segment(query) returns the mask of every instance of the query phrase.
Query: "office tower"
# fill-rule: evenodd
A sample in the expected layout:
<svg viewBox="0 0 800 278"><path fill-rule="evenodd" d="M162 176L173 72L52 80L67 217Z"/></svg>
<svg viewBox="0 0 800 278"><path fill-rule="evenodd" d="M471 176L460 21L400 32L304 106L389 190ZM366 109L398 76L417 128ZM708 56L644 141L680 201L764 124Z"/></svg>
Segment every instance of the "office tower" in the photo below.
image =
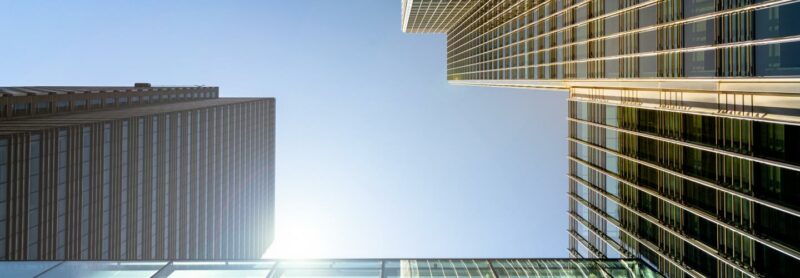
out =
<svg viewBox="0 0 800 278"><path fill-rule="evenodd" d="M274 124L275 100L270 98L218 98L218 87L151 87L146 83L131 87L0 87L0 185L0 260L135 260L198 259L259 259L272 240L274 193Z"/></svg>
<svg viewBox="0 0 800 278"><path fill-rule="evenodd" d="M149 262L111 261L96 262L80 261L16 262L0 262L0 270L16 277L56 277L60 278L79 277L217 277L268 277L272 278L291 277L356 277L395 278L473 277L494 278L517 277L603 277L657 278L664 277L638 259L332 259L317 259L315 260L260 260L238 261L153 261Z"/></svg>
<svg viewBox="0 0 800 278"><path fill-rule="evenodd" d="M402 2L402 30L408 32L447 34L447 73L450 84L550 89L566 91L569 105L569 248L572 256L586 258L639 257L670 277L690 277L796 276L800 271L800 126L800 1L700 0L654 0L650 1L586 0L500 0L472 1L406 0Z"/></svg>

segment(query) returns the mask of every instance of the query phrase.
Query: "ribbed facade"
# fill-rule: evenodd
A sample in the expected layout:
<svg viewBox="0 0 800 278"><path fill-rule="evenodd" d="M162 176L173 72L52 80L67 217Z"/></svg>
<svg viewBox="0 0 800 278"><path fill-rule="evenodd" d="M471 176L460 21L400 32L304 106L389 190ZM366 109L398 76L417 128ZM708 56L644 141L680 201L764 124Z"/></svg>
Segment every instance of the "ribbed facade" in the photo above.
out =
<svg viewBox="0 0 800 278"><path fill-rule="evenodd" d="M109 92L93 94L100 99L116 98L114 107L100 107L94 111L61 113L57 115L14 117L0 121L0 260L128 260L181 259L258 259L272 241L274 194L274 99L254 99L216 98L216 88L205 98L180 100L177 89L160 88L176 95L175 99L167 98L131 106L130 96ZM118 106L120 96L128 97L127 108Z"/></svg>
<svg viewBox="0 0 800 278"><path fill-rule="evenodd" d="M765 276L770 277L790 277L800 269L797 253L800 248L800 170L800 126L749 120L646 109L609 104L572 100L569 104L569 147L570 249L575 257L640 257L655 265L670 277L698 276L717 277Z"/></svg>
<svg viewBox="0 0 800 278"><path fill-rule="evenodd" d="M447 34L448 78L451 84L567 90L569 106L569 249L574 258L639 257L669 277L794 277L800 271L800 96L800 1L790 0L652 0L646 1L592 0L486 0L459 4L475 6L461 20L438 32ZM403 6L421 19L431 11L413 8L440 6L436 0L406 0ZM404 22L404 31L413 32L414 25Z"/></svg>

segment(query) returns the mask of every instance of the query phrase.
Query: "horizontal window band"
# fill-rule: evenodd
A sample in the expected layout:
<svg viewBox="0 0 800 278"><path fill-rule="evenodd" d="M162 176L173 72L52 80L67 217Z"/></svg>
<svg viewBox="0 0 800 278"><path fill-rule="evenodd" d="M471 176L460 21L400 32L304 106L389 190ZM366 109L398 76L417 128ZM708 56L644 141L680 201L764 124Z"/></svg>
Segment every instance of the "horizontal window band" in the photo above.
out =
<svg viewBox="0 0 800 278"><path fill-rule="evenodd" d="M615 151L606 149L587 142L572 138L567 138L568 141L578 143L599 151L612 154L625 159L654 169L704 186L730 194L738 197L791 215L796 217L800 217L800 213L796 210L768 201L760 199L750 195L731 189L697 178L686 175L658 165L640 160L620 153Z"/></svg>
<svg viewBox="0 0 800 278"><path fill-rule="evenodd" d="M499 72L509 70L521 70L534 67L542 67L577 64L577 63L619 60L627 58L645 57L681 53L688 53L712 50L723 49L737 48L749 46L766 45L786 43L800 41L800 35L783 37L755 40L717 44L709 46L698 46L665 50L608 56L602 57L598 57L575 60L554 62L531 65L517 66L471 71L460 72L449 74L448 76ZM480 62L468 66L478 66L482 63L494 63L491 61L486 62ZM510 59L513 57L501 58L504 59ZM559 80L557 79L543 79L546 80ZM528 53L517 55L530 55ZM453 69L448 68L448 72Z"/></svg>
<svg viewBox="0 0 800 278"><path fill-rule="evenodd" d="M584 41L567 43L547 48L510 56L503 58L510 58L522 55L532 54L536 53L579 44L584 44L590 42L604 39L620 37L624 35L651 31L683 24L693 23L709 19L745 11L767 8L795 2L797 0L777 0L738 8L700 15L692 18L673 21L632 30L630 30L596 38L590 38ZM496 51L517 45L526 43L532 40L571 28L586 24L595 20L604 19L608 17L591 18L586 21L572 24L550 32L538 35L532 38L527 38L521 41L495 48L489 51ZM488 52L482 52L447 63L450 70L450 64L460 63L468 59L472 59ZM492 43L488 41L476 46L470 48L452 56L448 53L448 57L453 57L480 47L487 43ZM637 4L635 8L641 8L658 3L658 1L648 1L648 2ZM529 26L525 26L514 30L506 34L507 36L514 32L523 31ZM460 66L451 69L461 68L465 66ZM492 40L498 40L502 38L496 38ZM476 39L482 37L480 36L473 38ZM448 48L452 47L448 44Z"/></svg>
<svg viewBox="0 0 800 278"><path fill-rule="evenodd" d="M689 207L679 202L670 199L653 190L628 181L612 173L581 160L573 157L569 157L570 160L583 165L604 175L610 177L639 191L643 192L669 204L680 208L708 221L712 222L729 230L737 233L750 239L773 249L797 260L800 260L800 255L797 251L767 239L762 238L738 228L718 219L714 216L692 207ZM611 195L605 192L601 192L596 187L574 175L568 174L569 179L582 184L588 188L608 198L612 198L619 206L624 206L617 197Z"/></svg>
<svg viewBox="0 0 800 278"><path fill-rule="evenodd" d="M593 206L587 205L586 201L572 194L568 194L568 197L582 204L597 215L605 219L609 223L615 226L617 226L619 231L626 234L631 238L635 240L639 243L652 250L657 251L661 249L650 242L642 238L637 234L632 232L625 228L615 220L611 218L604 212L598 209ZM693 277L706 277L703 275L698 273L689 267L684 263L657 252L655 252L660 256L674 265L678 267L683 271ZM571 217L574 213L574 217L581 217L573 212L570 212Z"/></svg>
<svg viewBox="0 0 800 278"><path fill-rule="evenodd" d="M697 144L658 136L630 130L610 126L591 122L569 117L567 121L590 125L596 127L603 128L632 135L651 139L691 148L715 153L764 164L800 172L800 166L784 163L762 158L755 157L730 151L727 151Z"/></svg>
<svg viewBox="0 0 800 278"><path fill-rule="evenodd" d="M760 118L733 114L729 113L721 113L703 112L695 110L691 111L684 109L679 109L666 107L646 106L639 104L633 104L629 102L622 102L618 103L612 102L604 102L593 99L583 99L570 97L567 101L572 101L593 103L611 105L623 107L661 111L703 116L709 116L730 119L753 121L777 124L797 126L800 125L800 116L797 121L788 121L789 117L771 117L768 115Z"/></svg>

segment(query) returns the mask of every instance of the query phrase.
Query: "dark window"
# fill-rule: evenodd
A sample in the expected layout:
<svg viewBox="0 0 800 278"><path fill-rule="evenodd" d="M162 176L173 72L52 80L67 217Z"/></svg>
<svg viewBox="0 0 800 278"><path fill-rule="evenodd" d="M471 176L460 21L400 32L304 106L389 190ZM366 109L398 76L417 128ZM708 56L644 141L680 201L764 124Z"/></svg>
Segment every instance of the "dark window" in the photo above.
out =
<svg viewBox="0 0 800 278"><path fill-rule="evenodd" d="M767 238L777 241L790 247L795 250L800 249L800 225L800 218L764 206L759 204L754 204L755 217L753 218L754 222L754 229L757 235L766 235Z"/></svg>
<svg viewBox="0 0 800 278"><path fill-rule="evenodd" d="M30 113L30 104L28 103L15 103L17 104L13 104L13 114L14 116L27 115Z"/></svg>
<svg viewBox="0 0 800 278"><path fill-rule="evenodd" d="M688 23L684 25L684 39L686 47L713 45L715 42L715 32L714 19L710 19L697 22Z"/></svg>
<svg viewBox="0 0 800 278"><path fill-rule="evenodd" d="M38 102L36 106L36 113L40 113L38 114L45 113L49 113L50 111L50 107L51 103L48 101L41 101L43 102Z"/></svg>
<svg viewBox="0 0 800 278"><path fill-rule="evenodd" d="M800 209L800 182L800 172L758 163L754 167L754 177L755 179L753 188L754 194L758 197L796 209Z"/></svg>
<svg viewBox="0 0 800 278"><path fill-rule="evenodd" d="M683 169L684 173L696 177L712 181L716 181L716 171L717 161L714 153L702 151L697 149L689 148L684 148L684 162Z"/></svg>
<svg viewBox="0 0 800 278"><path fill-rule="evenodd" d="M27 236L28 240L27 247L27 259L32 260L38 259L39 219L39 205L41 153L41 135L35 134L30 137L29 149L28 190L28 199Z"/></svg>
<svg viewBox="0 0 800 278"><path fill-rule="evenodd" d="M688 141L712 146L716 146L716 123L714 117L707 117L696 115L684 114L683 117L684 133L682 137Z"/></svg>
<svg viewBox="0 0 800 278"><path fill-rule="evenodd" d="M708 213L712 214L716 214L716 190L693 182L684 180L684 191L683 200L688 204L695 208L701 209Z"/></svg>
<svg viewBox="0 0 800 278"><path fill-rule="evenodd" d="M792 42L788 43L763 45L757 45L755 49L756 73L757 76L791 76L800 75L800 56L796 55L796 49L800 48L800 42Z"/></svg>
<svg viewBox="0 0 800 278"><path fill-rule="evenodd" d="M683 0L684 10L684 18L688 18L703 14L710 13L715 11L715 0Z"/></svg>
<svg viewBox="0 0 800 278"><path fill-rule="evenodd" d="M758 157L766 158L790 163L800 165L800 144L793 143L800 141L800 126L786 125L762 122L753 122L754 135L753 150L754 155Z"/></svg>
<svg viewBox="0 0 800 278"><path fill-rule="evenodd" d="M709 246L713 247L716 246L717 226L716 224L687 211L684 211L684 225L683 229L685 233L693 238L698 240Z"/></svg>
<svg viewBox="0 0 800 278"><path fill-rule="evenodd" d="M0 259L6 259L6 250L7 212L7 196L8 182L7 168L8 166L8 139L0 139Z"/></svg>
<svg viewBox="0 0 800 278"><path fill-rule="evenodd" d="M69 102L65 100L63 100L57 102L56 107L57 112L61 112L68 111L69 109Z"/></svg>
<svg viewBox="0 0 800 278"><path fill-rule="evenodd" d="M75 109L84 109L86 105L86 100L75 100L73 104L74 104Z"/></svg>
<svg viewBox="0 0 800 278"><path fill-rule="evenodd" d="M767 277L797 277L797 274L800 273L800 264L796 260L773 249L765 246L759 243L754 243L754 253L755 253L753 265L756 273L764 274Z"/></svg>
<svg viewBox="0 0 800 278"><path fill-rule="evenodd" d="M688 52L684 54L684 63L685 75L688 77L712 77L716 75L716 67L715 50L706 50L704 51L700 51Z"/></svg>
<svg viewBox="0 0 800 278"><path fill-rule="evenodd" d="M763 9L755 10L755 39L775 38L796 35L800 34L800 17L796 16L800 14L800 2L794 2L794 3Z"/></svg>
<svg viewBox="0 0 800 278"><path fill-rule="evenodd" d="M699 272L703 274L707 277L717 277L717 261L714 257L695 247L688 242L684 242L684 249L685 255L683 261L688 265ZM709 232L709 234L716 234L713 232Z"/></svg>

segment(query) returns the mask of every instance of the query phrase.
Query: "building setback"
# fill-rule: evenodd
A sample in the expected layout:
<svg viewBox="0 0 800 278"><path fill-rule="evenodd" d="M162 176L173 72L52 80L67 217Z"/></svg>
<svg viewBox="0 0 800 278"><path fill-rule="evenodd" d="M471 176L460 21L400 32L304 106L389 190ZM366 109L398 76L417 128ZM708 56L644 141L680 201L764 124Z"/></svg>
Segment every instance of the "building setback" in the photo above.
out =
<svg viewBox="0 0 800 278"><path fill-rule="evenodd" d="M272 242L274 195L274 129L275 101L271 98L218 98L218 87L154 87L144 84L136 87L26 87L0 88L0 198L0 260L173 260L196 259L258 259Z"/></svg>
<svg viewBox="0 0 800 278"><path fill-rule="evenodd" d="M662 0L640 1L606 0L466 0L460 1L402 0L402 30L411 33L447 33L447 76L450 84L562 90L569 93L569 250L574 258L639 257L670 277L785 277L800 274L800 81L800 0L737 1L707 0Z"/></svg>

